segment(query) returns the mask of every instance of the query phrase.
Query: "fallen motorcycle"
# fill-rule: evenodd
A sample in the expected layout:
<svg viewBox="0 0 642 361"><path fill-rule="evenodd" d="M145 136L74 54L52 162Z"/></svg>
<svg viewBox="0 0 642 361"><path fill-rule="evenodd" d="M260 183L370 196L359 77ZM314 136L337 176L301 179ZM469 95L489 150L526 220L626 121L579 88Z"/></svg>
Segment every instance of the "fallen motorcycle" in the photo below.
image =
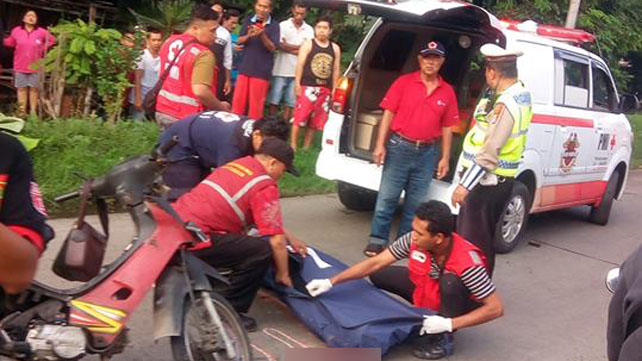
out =
<svg viewBox="0 0 642 361"><path fill-rule="evenodd" d="M154 338L170 337L174 359L178 361L213 360L251 361L250 342L238 315L229 303L215 291L217 286L228 284L227 280L214 269L188 252L188 248L208 238L193 223L184 224L166 201L158 197L159 175L166 164L164 154L171 144L164 150L157 150L150 156L139 156L116 166L103 177L92 181L85 188L86 192L76 191L55 199L60 202L86 195L95 200L115 199L127 207L138 233L116 261L99 269L95 277L77 288L61 290L36 282L26 291L19 295L5 297L0 324L0 360L77 360L88 355L99 355L103 361L123 352L127 343L127 322L149 292L154 289Z"/></svg>

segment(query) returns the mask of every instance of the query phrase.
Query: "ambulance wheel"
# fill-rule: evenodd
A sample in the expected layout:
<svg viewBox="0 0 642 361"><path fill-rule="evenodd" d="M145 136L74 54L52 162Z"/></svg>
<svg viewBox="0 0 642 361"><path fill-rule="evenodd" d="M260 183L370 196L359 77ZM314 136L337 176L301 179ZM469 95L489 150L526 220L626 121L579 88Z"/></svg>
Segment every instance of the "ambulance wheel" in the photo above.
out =
<svg viewBox="0 0 642 361"><path fill-rule="evenodd" d="M510 199L505 207L496 229L495 234L494 247L496 252L502 254L511 252L516 246L522 237L527 224L530 206L531 195L526 185L518 181L515 181Z"/></svg>
<svg viewBox="0 0 642 361"><path fill-rule="evenodd" d="M340 202L348 209L358 211L372 211L375 207L377 196L376 192L340 181L338 183L338 194Z"/></svg>
<svg viewBox="0 0 642 361"><path fill-rule="evenodd" d="M618 183L620 178L620 173L617 171L612 174L612 175L608 183L602 198L599 206L591 208L589 219L590 222L600 225L605 225L608 223L613 203L616 196Z"/></svg>

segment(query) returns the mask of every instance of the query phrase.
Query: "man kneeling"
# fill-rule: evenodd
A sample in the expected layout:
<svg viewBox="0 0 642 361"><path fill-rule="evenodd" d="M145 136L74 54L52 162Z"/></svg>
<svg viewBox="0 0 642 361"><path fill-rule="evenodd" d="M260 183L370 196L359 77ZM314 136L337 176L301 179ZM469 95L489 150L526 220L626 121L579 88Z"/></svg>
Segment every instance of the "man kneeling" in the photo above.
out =
<svg viewBox="0 0 642 361"><path fill-rule="evenodd" d="M306 286L311 295L315 297L330 290L336 284L370 275L370 279L375 286L398 295L417 306L438 311L438 315L425 317L420 333L421 337L413 352L416 357L424 359L437 359L453 354L453 331L487 322L502 316L504 307L488 274L485 256L478 248L453 232L454 226L453 217L447 205L438 201L431 201L422 204L417 208L412 224L412 231L399 238L383 252L372 258L362 261L330 279L313 280ZM408 267L390 265L405 258L409 258Z"/></svg>

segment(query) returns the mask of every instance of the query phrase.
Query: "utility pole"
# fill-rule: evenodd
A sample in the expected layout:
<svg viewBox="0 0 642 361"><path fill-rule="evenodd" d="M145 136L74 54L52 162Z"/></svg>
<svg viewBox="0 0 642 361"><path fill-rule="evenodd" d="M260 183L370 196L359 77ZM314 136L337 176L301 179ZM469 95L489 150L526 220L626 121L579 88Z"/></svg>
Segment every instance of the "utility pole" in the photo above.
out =
<svg viewBox="0 0 642 361"><path fill-rule="evenodd" d="M569 10L567 15L566 24L564 27L574 29L577 21L581 0L570 0L569 3Z"/></svg>

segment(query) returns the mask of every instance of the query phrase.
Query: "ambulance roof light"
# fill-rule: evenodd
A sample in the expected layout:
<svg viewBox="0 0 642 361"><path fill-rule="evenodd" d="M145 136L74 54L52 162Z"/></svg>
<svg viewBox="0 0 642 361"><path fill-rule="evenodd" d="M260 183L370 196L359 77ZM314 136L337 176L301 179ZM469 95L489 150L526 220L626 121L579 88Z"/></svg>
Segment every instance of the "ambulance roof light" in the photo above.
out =
<svg viewBox="0 0 642 361"><path fill-rule="evenodd" d="M583 30L566 28L559 26L537 24L535 21L529 20L522 22L516 20L502 19L501 23L505 29L521 32L528 32L537 34L539 36L550 38L556 40L578 44L585 43L591 43L595 41L595 36Z"/></svg>

